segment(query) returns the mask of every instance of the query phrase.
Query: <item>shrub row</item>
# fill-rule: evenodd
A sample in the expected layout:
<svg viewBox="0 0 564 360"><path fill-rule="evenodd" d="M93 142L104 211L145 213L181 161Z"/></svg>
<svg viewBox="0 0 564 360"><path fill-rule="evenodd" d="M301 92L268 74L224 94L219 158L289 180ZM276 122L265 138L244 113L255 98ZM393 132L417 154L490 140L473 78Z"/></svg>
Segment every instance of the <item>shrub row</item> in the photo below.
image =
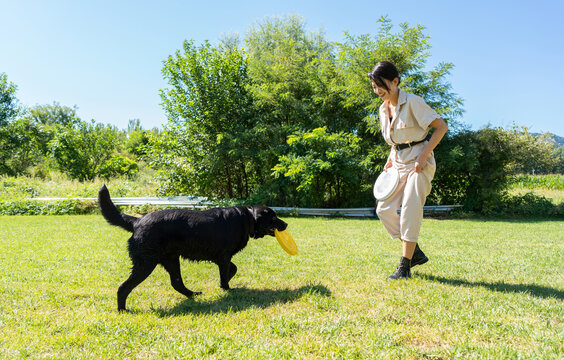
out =
<svg viewBox="0 0 564 360"><path fill-rule="evenodd" d="M71 199L67 200L49 201L25 200L0 201L0 215L60 215L83 214L94 213L97 209L97 202L90 200L80 200Z"/></svg>

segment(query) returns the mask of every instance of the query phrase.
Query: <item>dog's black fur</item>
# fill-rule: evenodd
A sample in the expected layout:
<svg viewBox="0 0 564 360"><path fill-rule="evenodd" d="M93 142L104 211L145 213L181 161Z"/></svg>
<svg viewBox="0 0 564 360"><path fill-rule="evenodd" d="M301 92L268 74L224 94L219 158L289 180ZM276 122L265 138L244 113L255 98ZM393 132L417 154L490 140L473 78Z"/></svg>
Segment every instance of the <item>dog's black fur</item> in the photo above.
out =
<svg viewBox="0 0 564 360"><path fill-rule="evenodd" d="M118 288L118 310L125 310L126 298L132 290L149 276L159 263L169 272L173 288L188 298L201 293L188 290L181 279L179 257L195 261L210 261L218 265L222 289L229 289L229 281L237 273L237 268L231 261L232 257L246 246L250 237L259 238L267 235L274 236L274 229L281 231L286 230L287 224L278 218L272 209L262 206L241 206L226 208L218 208L202 211L179 209L160 210L138 218L121 213L112 202L105 184L98 193L99 206L104 217L110 224L121 227L133 233L128 242L129 255L133 264L130 277Z"/></svg>

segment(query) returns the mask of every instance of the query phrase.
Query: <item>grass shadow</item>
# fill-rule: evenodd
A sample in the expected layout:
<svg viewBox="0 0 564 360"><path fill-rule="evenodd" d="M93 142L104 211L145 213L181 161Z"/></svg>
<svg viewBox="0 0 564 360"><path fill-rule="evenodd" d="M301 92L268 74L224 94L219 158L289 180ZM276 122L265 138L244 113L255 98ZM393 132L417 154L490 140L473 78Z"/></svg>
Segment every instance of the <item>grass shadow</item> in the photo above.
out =
<svg viewBox="0 0 564 360"><path fill-rule="evenodd" d="M418 277L427 280L455 286L478 287L483 287L493 291L508 293L526 293L539 298L554 298L560 300L564 300L564 291L555 289L550 287L543 286L532 284L510 284L501 282L491 283L480 281L475 282L458 279L452 279L438 276L423 274L418 274Z"/></svg>
<svg viewBox="0 0 564 360"><path fill-rule="evenodd" d="M328 297L331 296L331 291L323 285L309 285L294 289L265 289L237 288L227 291L225 296L213 301L199 301L192 299L186 299L177 305L170 309L155 309L156 313L161 317L180 316L187 314L211 314L233 312L241 311L252 307L267 308L275 304L292 302L297 300L303 296L309 294Z"/></svg>

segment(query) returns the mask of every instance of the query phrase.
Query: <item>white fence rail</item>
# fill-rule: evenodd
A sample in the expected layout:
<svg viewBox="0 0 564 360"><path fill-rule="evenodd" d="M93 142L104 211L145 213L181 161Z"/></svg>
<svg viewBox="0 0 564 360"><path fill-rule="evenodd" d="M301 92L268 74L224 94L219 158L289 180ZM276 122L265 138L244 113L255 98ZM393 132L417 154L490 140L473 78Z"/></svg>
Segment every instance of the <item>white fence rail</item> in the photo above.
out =
<svg viewBox="0 0 564 360"><path fill-rule="evenodd" d="M301 215L324 216L337 216L360 217L376 217L375 208L330 208L326 209L320 208L303 208L281 207L272 207L272 209L280 213L289 213ZM462 205L441 205L437 206L424 206L423 208L424 216L447 214L457 209L462 208ZM401 211L401 207L398 212L398 215Z"/></svg>
<svg viewBox="0 0 564 360"><path fill-rule="evenodd" d="M111 200L117 205L146 205L171 206L198 209L204 209L213 207L215 205L206 198L179 196L174 197L115 197ZM305 208L283 207L270 207L274 210L281 214L286 213L301 215L320 216L335 216L358 217L375 217L375 207L365 208ZM423 206L424 215L428 216L446 214L458 209L462 208L462 205L441 205L437 206ZM34 198L31 200L46 201L69 200L70 198ZM96 201L98 198L72 198L78 200L89 200ZM398 211L400 214L401 208Z"/></svg>

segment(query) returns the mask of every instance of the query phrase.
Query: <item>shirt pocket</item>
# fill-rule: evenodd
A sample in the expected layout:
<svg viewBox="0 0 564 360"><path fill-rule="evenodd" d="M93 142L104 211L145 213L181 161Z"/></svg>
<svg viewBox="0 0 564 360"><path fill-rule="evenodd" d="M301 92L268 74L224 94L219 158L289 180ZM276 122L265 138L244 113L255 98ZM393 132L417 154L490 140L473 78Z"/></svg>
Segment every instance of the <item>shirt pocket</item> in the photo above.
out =
<svg viewBox="0 0 564 360"><path fill-rule="evenodd" d="M410 117L400 117L397 119L396 126L394 126L398 129L407 129L415 127L417 125L414 119Z"/></svg>

